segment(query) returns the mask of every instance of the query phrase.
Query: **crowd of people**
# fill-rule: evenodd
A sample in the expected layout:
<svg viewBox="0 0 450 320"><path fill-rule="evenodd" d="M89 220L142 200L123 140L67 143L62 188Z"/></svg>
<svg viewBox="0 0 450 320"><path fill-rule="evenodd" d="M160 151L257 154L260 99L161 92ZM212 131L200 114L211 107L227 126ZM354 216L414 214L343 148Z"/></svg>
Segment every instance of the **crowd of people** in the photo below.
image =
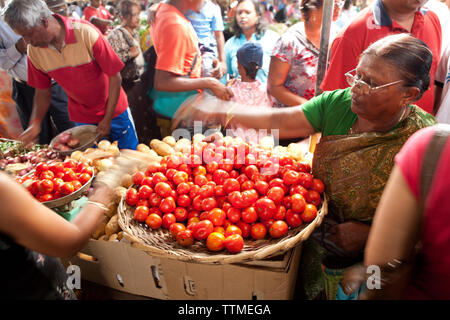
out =
<svg viewBox="0 0 450 320"><path fill-rule="evenodd" d="M272 3L255 0L236 0L228 7L215 0L169 0L156 3L128 0L103 5L100 0L67 4L64 0L9 0L2 10L0 22L0 67L12 77L12 91L23 132L17 139L47 143L59 132L80 124L96 124L99 135L119 142L119 148L136 149L137 143L171 134L172 121L185 101L205 91L220 101L236 102L231 109L191 107L191 119L213 121L222 127L243 127L257 130L277 128L280 139L303 139L320 132L321 138L314 152L313 175L324 181L329 201L329 213L323 224L304 245L299 277L305 299L315 299L324 295L329 299L357 299L367 289L361 279L348 281L347 275L359 266L386 265L392 261L408 262L416 243L421 242L422 270L409 283L413 289L398 293L398 297L419 298L450 298L449 286L437 284L450 283L450 258L439 254L450 249L450 225L446 219L448 181L442 178L449 169L445 164L450 148L446 145L435 155L436 149L427 149L437 135L447 137L449 130L435 124L450 124L450 0L382 0L366 1L334 0L330 37L330 57L323 82L317 83L324 0L285 0ZM5 207L0 214L0 235L6 235L5 241L55 256L71 251L87 238L98 216L91 217L89 223L73 222L80 231L68 249L49 247L36 239L45 228L37 228L14 207ZM437 160L434 186L429 193L422 194L421 165L430 155ZM30 223L29 236L14 230L14 221ZM93 199L104 202L97 194L107 194L107 186L101 185ZM49 220L48 224L70 229L70 223ZM0 198L15 190L13 186L1 189ZM0 184L11 186L12 182L0 174ZM47 211L35 208L38 215L47 216ZM1 135L9 133L0 121ZM6 216L17 217L6 224ZM41 235L45 239L55 235Z"/></svg>

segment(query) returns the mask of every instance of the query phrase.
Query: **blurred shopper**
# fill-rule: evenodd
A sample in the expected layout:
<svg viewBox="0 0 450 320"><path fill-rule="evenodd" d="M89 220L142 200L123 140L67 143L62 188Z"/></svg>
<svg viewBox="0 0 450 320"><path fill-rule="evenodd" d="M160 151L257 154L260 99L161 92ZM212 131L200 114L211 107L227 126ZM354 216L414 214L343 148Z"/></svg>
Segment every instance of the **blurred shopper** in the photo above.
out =
<svg viewBox="0 0 450 320"><path fill-rule="evenodd" d="M303 21L295 24L283 34L277 42L273 51L270 66L267 87L270 94L276 99L274 105L276 107L283 107L299 105L305 102L315 96L315 89L322 23L323 0L303 0L300 7L302 15ZM333 20L337 19L339 12L339 1L336 0Z"/></svg>
<svg viewBox="0 0 450 320"><path fill-rule="evenodd" d="M83 13L84 19L90 22L94 25L105 35L109 31L111 23L113 22L113 17L105 7L101 3L103 2L100 0L91 0L89 5L84 9Z"/></svg>
<svg viewBox="0 0 450 320"><path fill-rule="evenodd" d="M333 41L329 67L320 88L325 91L349 87L344 74L348 71L356 68L358 57L372 42L394 33L410 33L427 44L433 53L433 61L430 73L431 77L430 89L426 91L421 99L416 104L426 111L432 113L434 98L434 78L441 51L442 32L438 17L432 11L421 8L427 0L414 1L406 0L376 0L371 7L364 9L346 29Z"/></svg>
<svg viewBox="0 0 450 320"><path fill-rule="evenodd" d="M18 35L0 18L0 69L6 70L12 79L12 97L15 102L21 125L24 131L28 128L34 107L33 100L35 89L28 84L26 43L22 37ZM74 124L69 118L67 103L67 96L62 88L55 82L51 80L51 89L50 106L47 112L43 115L38 139L39 144L49 144L52 138L57 134L74 126ZM52 121L56 127L56 133L53 132Z"/></svg>
<svg viewBox="0 0 450 320"><path fill-rule="evenodd" d="M28 44L28 84L35 88L33 110L27 130L22 134L21 139L28 144L41 132L41 124L50 106L51 88L52 78L59 83L68 95L68 106L70 119L78 125L87 124L95 124L100 137L109 136L111 140L118 141L119 148L135 149L138 143L131 113L128 107L127 97L121 86L121 80L120 71L123 67L123 63L115 53L107 41L96 28L82 20L67 18L51 12L42 0L13 0L8 3L3 12L4 19L17 34L21 35Z"/></svg>
<svg viewBox="0 0 450 320"><path fill-rule="evenodd" d="M341 13L340 13L339 17L333 24L337 29L338 30L342 30L346 28L354 19L357 15L358 13L357 9L353 4L353 0L345 0L342 7ZM344 0L340 0L341 3Z"/></svg>
<svg viewBox="0 0 450 320"><path fill-rule="evenodd" d="M264 25L262 23L261 16L262 14L258 0L239 0L236 9L236 13L233 25L234 36L227 40L225 47L228 75L232 78L236 78L239 74L237 66L237 60L236 53L242 45L248 42L257 42L261 44L264 52L263 63L263 67L258 73L256 78L264 84L267 84L267 78L270 62L270 55L276 42L279 38L278 34L271 30L266 30Z"/></svg>

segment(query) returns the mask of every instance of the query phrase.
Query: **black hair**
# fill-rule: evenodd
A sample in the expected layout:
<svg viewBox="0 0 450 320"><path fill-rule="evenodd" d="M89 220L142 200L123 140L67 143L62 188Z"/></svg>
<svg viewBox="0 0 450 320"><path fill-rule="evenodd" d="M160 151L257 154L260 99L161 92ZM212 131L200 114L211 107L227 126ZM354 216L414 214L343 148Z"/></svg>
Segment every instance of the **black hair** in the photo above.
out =
<svg viewBox="0 0 450 320"><path fill-rule="evenodd" d="M245 71L248 77L249 77L253 80L257 79L256 78L257 72L262 68L259 66L254 62L250 62L248 67L245 67L245 66L241 64Z"/></svg>
<svg viewBox="0 0 450 320"><path fill-rule="evenodd" d="M361 57L365 55L373 55L382 59L394 66L405 82L407 87L416 87L421 91L415 101L420 99L425 91L427 90L430 84L430 71L432 63L433 55L428 46L422 41L408 34L401 34L391 35L381 39L369 46L361 55Z"/></svg>
<svg viewBox="0 0 450 320"><path fill-rule="evenodd" d="M300 10L305 21L308 21L310 17L311 10L316 10L322 8L323 4L323 0L302 0L300 6Z"/></svg>
<svg viewBox="0 0 450 320"><path fill-rule="evenodd" d="M287 20L287 12L286 7L282 7L284 8L279 9L274 16L274 18L277 23L285 23Z"/></svg>
<svg viewBox="0 0 450 320"><path fill-rule="evenodd" d="M241 3L245 1L249 1L253 3L256 13L259 17L257 23L256 22L255 36L259 41L264 34L265 30L265 26L263 23L261 18L262 14L260 4L261 3L257 0L238 0L238 3L236 7L236 12L237 10L237 8ZM243 32L237 22L237 11L235 15L233 22L233 28L235 36L238 38L243 34Z"/></svg>
<svg viewBox="0 0 450 320"><path fill-rule="evenodd" d="M138 6L136 7L141 8L140 4L132 0L123 0L118 3L118 12L120 17L125 17L129 15L131 15L131 11L133 6Z"/></svg>

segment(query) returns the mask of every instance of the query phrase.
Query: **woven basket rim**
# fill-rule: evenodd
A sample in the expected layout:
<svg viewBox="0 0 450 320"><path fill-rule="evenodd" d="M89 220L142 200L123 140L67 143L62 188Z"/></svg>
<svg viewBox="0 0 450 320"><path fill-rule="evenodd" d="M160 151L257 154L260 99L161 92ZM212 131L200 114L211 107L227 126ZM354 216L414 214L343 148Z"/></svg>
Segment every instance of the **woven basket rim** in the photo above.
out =
<svg viewBox="0 0 450 320"><path fill-rule="evenodd" d="M134 220L128 209L129 205L125 203L125 194L121 200L118 207L118 222L124 234L124 237L130 242L133 247L144 251L150 255L157 257L174 259L187 262L191 262L211 264L223 264L238 263L253 260L260 260L281 254L296 246L302 242L307 240L316 227L320 226L325 216L328 212L328 198L324 192L322 204L314 220L310 223L288 231L288 235L278 239L250 240L244 240L244 249L239 253L235 254L222 251L215 253L207 250L204 243L200 253L192 249L193 246L185 248L174 241L169 242L165 241L159 241L155 233L163 234L169 237L169 231L161 228L157 230L148 229ZM249 248L248 244L249 242L261 244L260 248L254 249ZM156 246L145 242L151 239L158 244ZM137 233L144 233L147 238L145 239ZM195 242L199 245L195 246L200 249L200 242Z"/></svg>

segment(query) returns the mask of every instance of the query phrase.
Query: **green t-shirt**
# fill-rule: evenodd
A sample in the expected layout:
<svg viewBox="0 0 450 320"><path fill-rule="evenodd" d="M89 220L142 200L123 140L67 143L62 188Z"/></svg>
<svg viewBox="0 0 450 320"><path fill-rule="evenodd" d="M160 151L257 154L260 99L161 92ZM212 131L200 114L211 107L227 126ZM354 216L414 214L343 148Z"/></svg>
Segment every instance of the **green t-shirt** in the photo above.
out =
<svg viewBox="0 0 450 320"><path fill-rule="evenodd" d="M357 119L357 115L351 111L351 97L350 88L331 91L327 91L303 104L302 109L307 119L316 132L321 132L323 136L336 135L346 135L356 120Z"/></svg>

